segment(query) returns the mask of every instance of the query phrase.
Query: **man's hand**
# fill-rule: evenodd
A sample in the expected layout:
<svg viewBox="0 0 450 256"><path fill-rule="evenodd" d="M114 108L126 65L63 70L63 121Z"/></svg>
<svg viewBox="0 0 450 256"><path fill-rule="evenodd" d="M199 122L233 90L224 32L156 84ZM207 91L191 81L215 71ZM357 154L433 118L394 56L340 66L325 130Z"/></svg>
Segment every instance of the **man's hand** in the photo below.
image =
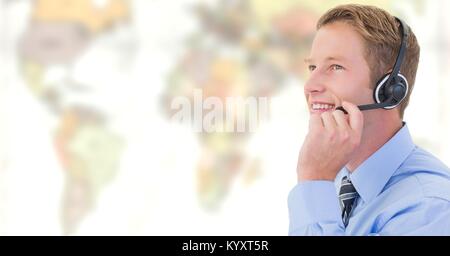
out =
<svg viewBox="0 0 450 256"><path fill-rule="evenodd" d="M321 114L312 114L310 117L309 130L299 154L298 164L297 169L298 181L313 180L334 180L337 174L345 165L349 161L352 154L359 145L361 140L363 125L363 114L354 104L347 102L343 102L343 108L348 112L348 116L338 109L333 112L325 112Z"/></svg>

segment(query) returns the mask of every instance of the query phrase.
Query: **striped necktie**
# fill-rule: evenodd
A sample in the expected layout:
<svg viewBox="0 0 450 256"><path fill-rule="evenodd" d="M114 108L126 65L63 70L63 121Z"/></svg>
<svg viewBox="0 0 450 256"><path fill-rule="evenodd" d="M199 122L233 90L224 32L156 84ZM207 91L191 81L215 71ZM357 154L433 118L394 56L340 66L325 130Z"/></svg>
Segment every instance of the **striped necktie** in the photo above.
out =
<svg viewBox="0 0 450 256"><path fill-rule="evenodd" d="M355 200L358 196L358 194L356 190L350 180L346 175L342 180L339 193L339 199L342 210L342 219L345 227L347 227L348 223L354 204Z"/></svg>

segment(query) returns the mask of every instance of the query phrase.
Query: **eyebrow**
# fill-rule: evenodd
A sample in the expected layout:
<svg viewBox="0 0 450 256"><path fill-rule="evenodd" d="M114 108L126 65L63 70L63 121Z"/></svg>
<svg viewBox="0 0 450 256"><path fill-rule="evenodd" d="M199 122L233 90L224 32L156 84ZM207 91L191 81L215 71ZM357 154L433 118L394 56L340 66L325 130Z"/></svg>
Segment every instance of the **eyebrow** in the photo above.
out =
<svg viewBox="0 0 450 256"><path fill-rule="evenodd" d="M334 61L332 60L342 61L346 59L345 57L341 56L337 56L333 57L328 57L324 60L327 61ZM304 61L306 63L310 63L314 60L311 58L305 58Z"/></svg>

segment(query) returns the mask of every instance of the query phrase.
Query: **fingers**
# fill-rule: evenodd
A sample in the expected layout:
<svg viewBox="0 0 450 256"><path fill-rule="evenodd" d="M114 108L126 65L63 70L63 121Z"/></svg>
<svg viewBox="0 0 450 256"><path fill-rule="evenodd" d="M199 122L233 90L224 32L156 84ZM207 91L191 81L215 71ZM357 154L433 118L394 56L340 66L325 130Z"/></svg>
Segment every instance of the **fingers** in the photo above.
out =
<svg viewBox="0 0 450 256"><path fill-rule="evenodd" d="M346 116L343 111L324 112L321 114L312 114L310 117L310 124L309 129L312 130L320 129L324 128L330 131L332 131L338 128L341 130L348 130L350 129L358 133L361 133L363 128L363 115L356 105L349 102L343 102L342 105L344 109L349 113Z"/></svg>
<svg viewBox="0 0 450 256"><path fill-rule="evenodd" d="M311 116L310 114L309 130L312 131L316 130L317 129L323 128L323 124L320 115L316 114L312 114Z"/></svg>
<svg viewBox="0 0 450 256"><path fill-rule="evenodd" d="M319 128L325 128L330 131L335 129L338 128L346 129L350 129L350 126L348 125L347 116L341 111L336 111L332 112L325 112L321 114L312 114L310 117L309 129L312 130Z"/></svg>
<svg viewBox="0 0 450 256"><path fill-rule="evenodd" d="M336 121L338 128L342 129L340 130L345 130L350 129L350 127L348 121L348 116L344 114L344 112L337 110L338 111L333 111L332 115Z"/></svg>
<svg viewBox="0 0 450 256"><path fill-rule="evenodd" d="M361 133L363 126L363 115L361 111L359 110L357 106L351 103L347 102L343 102L342 105L344 109L348 112L349 118L349 123L351 128L359 133Z"/></svg>
<svg viewBox="0 0 450 256"><path fill-rule="evenodd" d="M324 126L327 130L331 131L337 128L338 124L337 124L335 119L333 115L329 112L325 112L321 114L321 116Z"/></svg>

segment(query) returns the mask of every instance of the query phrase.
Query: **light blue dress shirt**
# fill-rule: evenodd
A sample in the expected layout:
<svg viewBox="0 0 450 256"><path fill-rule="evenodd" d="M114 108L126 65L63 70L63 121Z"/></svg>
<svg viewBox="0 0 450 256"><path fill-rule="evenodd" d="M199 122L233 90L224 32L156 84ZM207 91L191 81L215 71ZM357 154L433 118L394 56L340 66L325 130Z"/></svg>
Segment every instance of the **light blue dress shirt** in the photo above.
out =
<svg viewBox="0 0 450 256"><path fill-rule="evenodd" d="M351 174L345 167L338 173L334 183L330 181L307 181L299 183L290 191L288 199L289 217L289 235L450 235L450 173L448 167L432 155L415 145L412 140L406 124L385 144L367 159ZM338 197L338 192L341 180L345 175L349 176L359 196L353 209L347 228L343 225Z"/></svg>

